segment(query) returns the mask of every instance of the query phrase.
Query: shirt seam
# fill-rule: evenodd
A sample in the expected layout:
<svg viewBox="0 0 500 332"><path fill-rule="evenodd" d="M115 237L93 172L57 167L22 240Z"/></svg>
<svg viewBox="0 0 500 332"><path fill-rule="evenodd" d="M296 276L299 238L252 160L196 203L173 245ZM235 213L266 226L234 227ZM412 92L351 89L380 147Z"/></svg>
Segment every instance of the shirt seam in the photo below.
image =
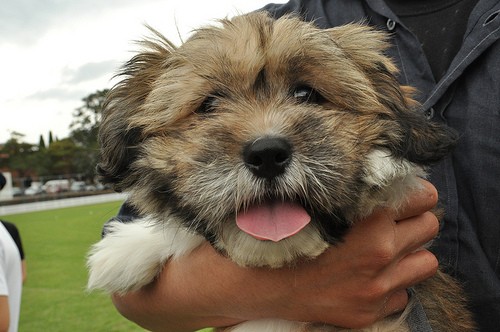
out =
<svg viewBox="0 0 500 332"><path fill-rule="evenodd" d="M443 79L437 84L435 89L432 91L430 95L425 102L424 105L427 105L433 97L434 97L444 84L444 83L448 81L461 66L466 60L470 58L471 54L473 54L490 36L500 30L500 27L499 27L492 31L486 36L476 45L470 50L467 54L454 68L450 73L446 75L444 79Z"/></svg>

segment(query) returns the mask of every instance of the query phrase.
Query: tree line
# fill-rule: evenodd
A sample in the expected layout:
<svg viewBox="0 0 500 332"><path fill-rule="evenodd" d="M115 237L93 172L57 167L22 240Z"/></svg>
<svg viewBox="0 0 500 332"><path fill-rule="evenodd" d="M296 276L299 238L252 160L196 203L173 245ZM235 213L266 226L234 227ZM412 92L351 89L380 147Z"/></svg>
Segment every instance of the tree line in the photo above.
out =
<svg viewBox="0 0 500 332"><path fill-rule="evenodd" d="M62 176L71 177L75 175L84 180L92 181L95 176L95 167L98 157L98 146L97 135L101 117L104 100L108 90L104 89L90 94L82 99L83 105L73 111L73 119L70 125L70 133L68 137L60 139L53 136L50 130L47 143L41 135L38 145L24 142L24 134L15 132L11 133L11 138L0 147L0 169L12 172L15 180L20 182L24 179L30 178L47 179L57 178ZM24 183L15 183L22 187Z"/></svg>

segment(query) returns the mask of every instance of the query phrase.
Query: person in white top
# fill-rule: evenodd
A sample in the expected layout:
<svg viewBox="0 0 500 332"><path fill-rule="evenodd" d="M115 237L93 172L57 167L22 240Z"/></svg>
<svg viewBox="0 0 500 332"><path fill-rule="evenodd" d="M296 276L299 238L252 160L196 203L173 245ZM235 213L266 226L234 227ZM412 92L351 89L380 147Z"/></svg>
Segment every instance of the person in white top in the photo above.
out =
<svg viewBox="0 0 500 332"><path fill-rule="evenodd" d="M21 259L19 251L14 241L9 233L2 223L0 223L0 332L17 332L19 320L22 288L22 276Z"/></svg>

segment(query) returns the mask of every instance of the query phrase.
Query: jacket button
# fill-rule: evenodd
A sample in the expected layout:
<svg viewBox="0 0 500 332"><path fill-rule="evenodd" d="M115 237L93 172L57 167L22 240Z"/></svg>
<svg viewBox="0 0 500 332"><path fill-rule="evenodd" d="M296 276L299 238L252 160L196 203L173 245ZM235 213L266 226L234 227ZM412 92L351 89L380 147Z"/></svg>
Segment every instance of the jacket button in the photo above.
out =
<svg viewBox="0 0 500 332"><path fill-rule="evenodd" d="M431 107L431 108L424 111L425 118L428 120L432 119L434 116L435 112L434 108Z"/></svg>
<svg viewBox="0 0 500 332"><path fill-rule="evenodd" d="M396 23L394 20L390 19L388 19L386 25L389 31L393 31L395 29Z"/></svg>

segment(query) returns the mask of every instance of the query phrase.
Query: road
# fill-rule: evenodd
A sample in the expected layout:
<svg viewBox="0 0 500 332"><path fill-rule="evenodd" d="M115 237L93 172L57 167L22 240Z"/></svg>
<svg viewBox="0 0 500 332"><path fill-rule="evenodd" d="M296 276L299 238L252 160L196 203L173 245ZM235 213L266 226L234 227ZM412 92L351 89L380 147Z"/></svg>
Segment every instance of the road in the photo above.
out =
<svg viewBox="0 0 500 332"><path fill-rule="evenodd" d="M4 206L0 206L0 216L11 214L40 211L45 210L92 204L114 201L125 200L127 194L117 193L109 193L111 194L94 195L81 197L67 198L63 199L20 204Z"/></svg>

